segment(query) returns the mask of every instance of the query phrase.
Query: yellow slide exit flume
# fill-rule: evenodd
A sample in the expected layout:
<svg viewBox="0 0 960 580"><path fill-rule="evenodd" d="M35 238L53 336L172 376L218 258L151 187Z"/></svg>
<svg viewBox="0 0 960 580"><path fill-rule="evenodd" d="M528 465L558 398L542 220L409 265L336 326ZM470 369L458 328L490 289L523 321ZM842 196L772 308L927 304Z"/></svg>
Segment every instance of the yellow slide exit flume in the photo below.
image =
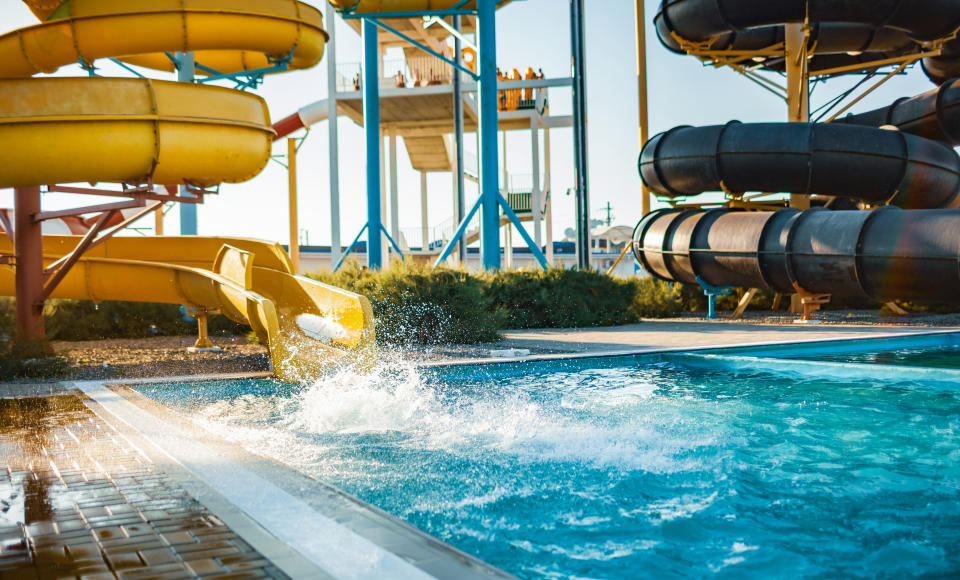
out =
<svg viewBox="0 0 960 580"><path fill-rule="evenodd" d="M265 101L258 96L227 88L135 78L28 78L79 62L94 65L97 59L109 58L162 70L173 70L168 53L193 52L201 74L230 73L269 68L261 74L310 68L321 60L327 38L319 9L296 0L24 0L41 22L0 36L0 143L4 152L0 170L0 187L31 187L77 182L206 186L245 181L257 175L269 160L274 133ZM201 313L220 312L238 322L249 324L268 347L276 376L284 380L304 380L331 366L372 356L374 338L372 309L365 297L294 275L289 258L278 244L241 238L186 237L112 238L86 252L51 293L51 298L153 302L183 304ZM46 266L75 250L82 238L74 236L43 236L44 261ZM0 295L15 295L15 269L0 265ZM13 254L12 242L0 234L0 254Z"/></svg>
<svg viewBox="0 0 960 580"><path fill-rule="evenodd" d="M315 377L330 366L372 358L374 346L373 314L369 302L365 297L293 274L289 257L278 244L253 239L198 237L113 238L88 252L68 274L50 297L96 301L112 300L182 304L198 311L218 311L234 321L250 325L263 343L269 346L274 373L282 380L297 381ZM45 263L49 263L71 250L81 239L77 236L44 236ZM12 295L15 290L14 270L0 267L0 295ZM10 241L4 238L0 240L0 253L11 251ZM317 325L325 336L318 336Z"/></svg>

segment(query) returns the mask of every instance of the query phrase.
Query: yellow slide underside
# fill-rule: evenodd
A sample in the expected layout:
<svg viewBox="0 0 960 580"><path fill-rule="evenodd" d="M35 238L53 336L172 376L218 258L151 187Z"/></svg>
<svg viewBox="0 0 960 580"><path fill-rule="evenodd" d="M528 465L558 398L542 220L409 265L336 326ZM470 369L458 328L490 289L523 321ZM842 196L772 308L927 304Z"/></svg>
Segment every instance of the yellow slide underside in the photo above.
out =
<svg viewBox="0 0 960 580"><path fill-rule="evenodd" d="M27 2L38 16L49 20L0 36L0 78L26 78L38 73L51 73L63 66L77 63L81 57L88 62L103 58L117 58L131 63L162 70L173 70L172 64L164 53L195 51L196 62L221 72L228 73L267 67L267 55L274 58L292 56L288 70L308 69L320 62L328 34L322 29L322 12L307 4L293 0L73 0L65 3L32 0Z"/></svg>
<svg viewBox="0 0 960 580"><path fill-rule="evenodd" d="M152 173L156 184L178 184L186 181L200 185L246 181L259 173L270 159L273 135L266 103L259 96L219 87L141 79L94 78L44 78L0 81L0 143L5 143L0 171L0 188L76 182L139 182Z"/></svg>
<svg viewBox="0 0 960 580"><path fill-rule="evenodd" d="M269 348L274 372L279 379L293 382L313 378L332 366L356 360L372 360L374 344L373 317L369 302L365 297L292 274L288 256L278 244L242 238L162 237L158 238L114 238L88 252L74 267L50 297L98 301L109 300L182 304L198 311L218 311L238 322L248 324ZM304 333L297 319L304 314L324 318L335 323L343 332L339 337L321 341ZM44 236L45 260L48 264L74 247L81 239L77 236ZM14 268L0 266L0 295L15 295ZM0 239L0 254L13 252L8 239Z"/></svg>

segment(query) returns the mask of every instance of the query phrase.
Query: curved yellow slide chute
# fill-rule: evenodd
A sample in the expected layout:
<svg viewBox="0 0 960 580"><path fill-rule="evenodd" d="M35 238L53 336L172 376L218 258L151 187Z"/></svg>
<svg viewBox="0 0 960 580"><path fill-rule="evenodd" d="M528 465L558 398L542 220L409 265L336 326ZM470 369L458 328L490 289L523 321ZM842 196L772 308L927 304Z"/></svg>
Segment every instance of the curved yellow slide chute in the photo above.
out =
<svg viewBox="0 0 960 580"><path fill-rule="evenodd" d="M51 73L63 66L77 63L81 58L88 62L103 58L118 58L127 62L162 70L173 70L173 65L164 53L194 51L196 62L221 72L229 73L266 67L269 63L267 56L275 59L290 58L289 70L308 69L320 62L328 35L323 29L321 12L308 4L292 0L69 0L50 9L55 2L29 0L28 5L44 22L0 36L0 78L24 78L39 73Z"/></svg>
<svg viewBox="0 0 960 580"><path fill-rule="evenodd" d="M182 304L199 311L218 311L235 321L250 325L263 343L269 346L274 373L282 380L297 381L315 377L330 366L371 358L374 347L373 315L369 302L365 297L293 274L289 257L277 243L241 238L182 237L114 238L88 252L67 275L50 297L97 301L112 300ZM45 263L49 263L75 247L80 238L76 236L44 236ZM323 319L326 326L338 330L323 340L304 332L301 318L304 314ZM15 293L14 269L0 267L0 295ZM4 238L0 242L0 253L12 250L9 241Z"/></svg>
<svg viewBox="0 0 960 580"><path fill-rule="evenodd" d="M246 181L257 175L270 159L273 136L266 103L256 95L218 87L142 79L94 78L45 78L0 81L0 143L4 143L4 162L0 164L0 188L76 182L138 182L152 174L155 183L176 184L185 181L201 185Z"/></svg>

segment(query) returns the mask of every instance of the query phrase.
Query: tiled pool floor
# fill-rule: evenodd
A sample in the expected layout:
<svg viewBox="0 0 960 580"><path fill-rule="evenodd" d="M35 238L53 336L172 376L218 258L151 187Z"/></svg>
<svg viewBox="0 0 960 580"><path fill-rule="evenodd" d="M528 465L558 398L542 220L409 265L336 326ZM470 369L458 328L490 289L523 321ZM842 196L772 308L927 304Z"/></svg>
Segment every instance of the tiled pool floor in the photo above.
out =
<svg viewBox="0 0 960 580"><path fill-rule="evenodd" d="M0 543L0 577L23 578L175 578L215 575L224 578L287 578L284 574L193 498L115 428L92 412L79 395L0 399Z"/></svg>

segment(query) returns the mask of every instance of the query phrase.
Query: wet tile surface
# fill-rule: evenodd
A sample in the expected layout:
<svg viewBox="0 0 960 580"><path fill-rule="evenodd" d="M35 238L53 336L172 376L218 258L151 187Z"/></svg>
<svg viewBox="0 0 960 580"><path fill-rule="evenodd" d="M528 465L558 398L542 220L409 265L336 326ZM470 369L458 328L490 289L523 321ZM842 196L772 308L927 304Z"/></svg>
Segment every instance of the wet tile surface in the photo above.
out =
<svg viewBox="0 0 960 580"><path fill-rule="evenodd" d="M22 398L0 398L0 578L46 579L51 578L113 579L182 578L286 578L273 565L191 497L111 425L99 418L75 395Z"/></svg>

